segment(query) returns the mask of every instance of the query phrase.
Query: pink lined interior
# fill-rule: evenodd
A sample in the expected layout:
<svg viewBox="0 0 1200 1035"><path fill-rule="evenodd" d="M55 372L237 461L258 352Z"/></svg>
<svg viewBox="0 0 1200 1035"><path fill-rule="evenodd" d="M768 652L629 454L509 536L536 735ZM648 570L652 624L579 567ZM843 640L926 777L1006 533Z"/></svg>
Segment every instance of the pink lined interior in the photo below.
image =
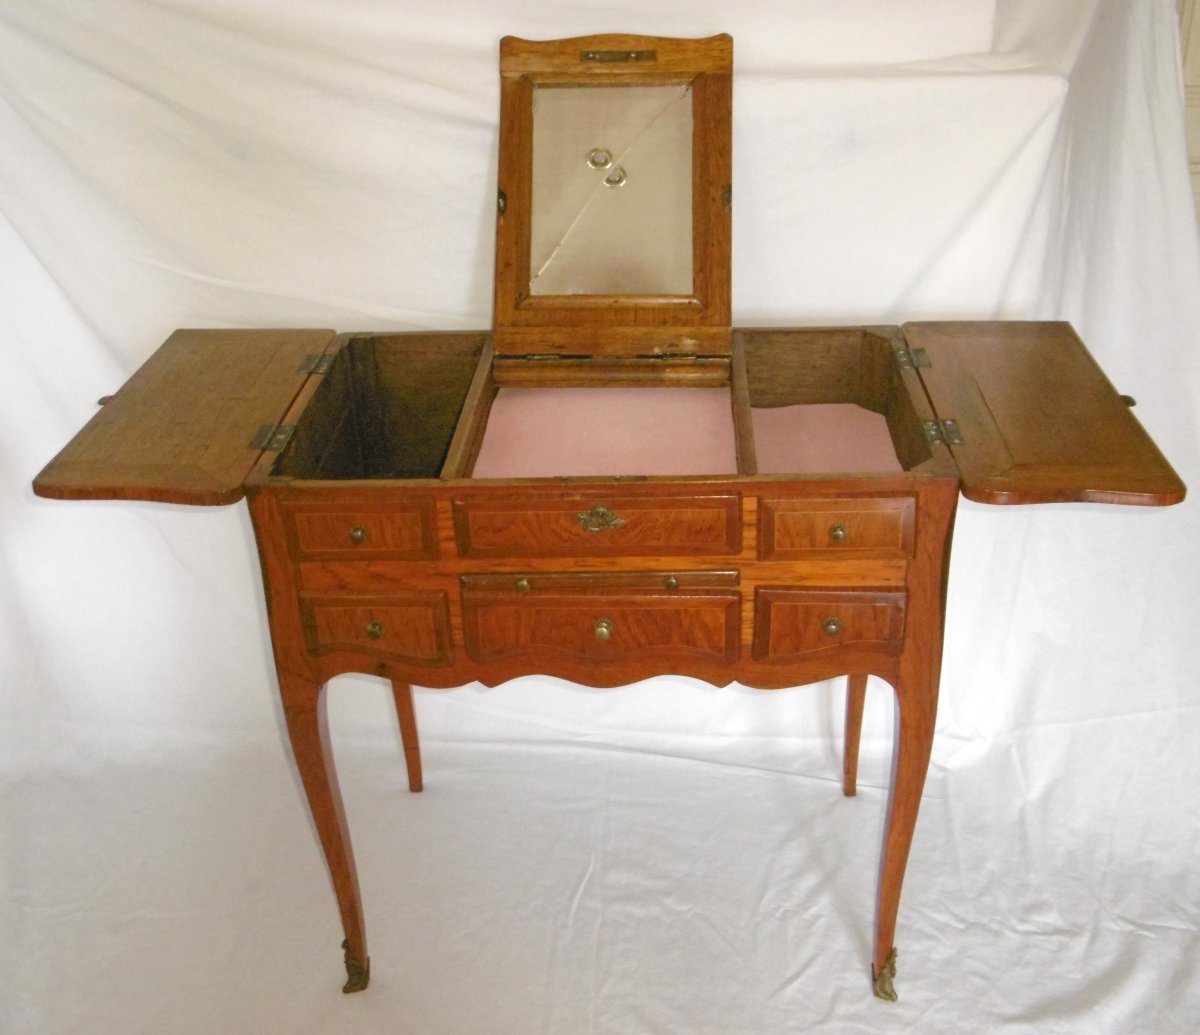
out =
<svg viewBox="0 0 1200 1035"><path fill-rule="evenodd" d="M549 477L553 476L688 475L735 474L737 469L729 394L727 388L501 388L494 402L474 471L475 478Z"/></svg>
<svg viewBox="0 0 1200 1035"><path fill-rule="evenodd" d="M494 402L474 470L475 478L728 475L738 473L730 398L728 388L630 388L501 388ZM817 404L751 410L760 473L879 473L900 471L884 417L852 404Z"/></svg>
<svg viewBox="0 0 1200 1035"><path fill-rule="evenodd" d="M772 408L755 408L751 410L759 474L804 473L895 473L903 470L896 456L884 416L850 403L800 405Z"/></svg>

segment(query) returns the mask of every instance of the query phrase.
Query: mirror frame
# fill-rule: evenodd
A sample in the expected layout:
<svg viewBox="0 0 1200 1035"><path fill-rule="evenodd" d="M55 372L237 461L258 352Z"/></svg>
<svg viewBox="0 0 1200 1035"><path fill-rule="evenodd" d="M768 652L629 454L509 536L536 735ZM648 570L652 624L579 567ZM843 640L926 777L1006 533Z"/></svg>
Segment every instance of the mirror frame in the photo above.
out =
<svg viewBox="0 0 1200 1035"><path fill-rule="evenodd" d="M630 35L606 34L541 42L505 36L500 45L501 99L494 328L497 354L564 352L630 356L671 354L728 355L731 318L730 288L732 140L732 38L726 34L696 40ZM600 86L617 83L635 85L690 83L693 109L692 154L692 293L683 295L621 294L607 295L534 295L530 289L530 249L533 206L533 98L535 86Z"/></svg>

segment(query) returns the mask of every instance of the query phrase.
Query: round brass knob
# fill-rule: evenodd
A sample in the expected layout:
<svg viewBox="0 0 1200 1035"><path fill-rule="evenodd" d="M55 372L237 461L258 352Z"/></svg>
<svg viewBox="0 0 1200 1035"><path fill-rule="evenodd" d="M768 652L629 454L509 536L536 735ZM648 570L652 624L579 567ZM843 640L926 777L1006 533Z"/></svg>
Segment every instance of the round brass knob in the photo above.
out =
<svg viewBox="0 0 1200 1035"><path fill-rule="evenodd" d="M612 623L607 619L602 619L597 620L594 626L594 634L597 640L604 641L609 640L612 634Z"/></svg>
<svg viewBox="0 0 1200 1035"><path fill-rule="evenodd" d="M678 589L679 585L679 581L677 577L673 575L667 576L664 582L665 588L672 591Z"/></svg>
<svg viewBox="0 0 1200 1035"><path fill-rule="evenodd" d="M379 640L384 631L384 627L382 623L377 620L372 620L367 623L366 630L368 637L373 640Z"/></svg>
<svg viewBox="0 0 1200 1035"><path fill-rule="evenodd" d="M829 530L830 539L834 542L841 543L847 540L849 536L849 528L845 523L839 522L831 526Z"/></svg>
<svg viewBox="0 0 1200 1035"><path fill-rule="evenodd" d="M839 618L831 616L822 622L822 628L827 635L832 636L836 636L842 631L843 623Z"/></svg>
<svg viewBox="0 0 1200 1035"><path fill-rule="evenodd" d="M349 537L351 542L356 545L362 544L367 539L367 531L365 527L361 525L356 525L350 530Z"/></svg>
<svg viewBox="0 0 1200 1035"><path fill-rule="evenodd" d="M531 588L530 583L528 578L523 577L516 580L515 585L516 590L521 593L528 593Z"/></svg>

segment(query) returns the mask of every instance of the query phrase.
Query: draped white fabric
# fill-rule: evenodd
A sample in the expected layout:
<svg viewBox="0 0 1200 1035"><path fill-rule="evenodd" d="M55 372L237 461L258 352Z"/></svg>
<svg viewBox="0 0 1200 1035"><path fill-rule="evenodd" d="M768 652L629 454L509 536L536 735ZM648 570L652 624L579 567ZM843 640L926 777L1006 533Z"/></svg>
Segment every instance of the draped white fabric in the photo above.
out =
<svg viewBox="0 0 1200 1035"><path fill-rule="evenodd" d="M1070 319L1187 482L1200 486L1200 259L1185 162L1174 9L1170 0L862 0L438 3L373 0L4 0L0 7L0 244L4 402L0 409L0 1030L7 1032L415 1032L419 1033L1192 1032L1200 1009L1200 677L1200 519L1193 501L1174 508L960 506L937 740L899 918L899 1004L871 999L867 972L892 716L887 688L871 684L859 798L839 794L840 684L766 693L666 678L615 691L584 690L548 679L417 695L429 789L409 797L385 687L365 677L338 678L330 686L334 734L364 890L374 975L365 994L341 997L338 914L282 735L253 541L245 509L35 500L29 481L175 326L327 326L345 330L487 327L490 314L499 36L543 38L607 31L735 36L734 323L793 325L991 317Z"/></svg>

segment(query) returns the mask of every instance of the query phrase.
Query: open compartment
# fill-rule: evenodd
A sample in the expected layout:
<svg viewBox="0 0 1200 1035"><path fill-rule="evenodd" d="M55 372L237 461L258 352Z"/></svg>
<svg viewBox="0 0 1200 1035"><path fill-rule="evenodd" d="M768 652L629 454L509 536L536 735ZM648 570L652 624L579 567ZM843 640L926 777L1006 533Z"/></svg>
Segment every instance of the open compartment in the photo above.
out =
<svg viewBox="0 0 1200 1035"><path fill-rule="evenodd" d="M328 480L436 478L440 474L467 395L488 339L487 333L444 333L359 335L346 337L271 473L285 477Z"/></svg>
<svg viewBox="0 0 1200 1035"><path fill-rule="evenodd" d="M275 474L310 479L515 478L892 474L918 467L932 456L922 425L896 362L903 343L896 328L737 330L726 385L649 384L513 386L496 382L494 359L484 334L428 334L354 336L344 342L276 465Z"/></svg>

